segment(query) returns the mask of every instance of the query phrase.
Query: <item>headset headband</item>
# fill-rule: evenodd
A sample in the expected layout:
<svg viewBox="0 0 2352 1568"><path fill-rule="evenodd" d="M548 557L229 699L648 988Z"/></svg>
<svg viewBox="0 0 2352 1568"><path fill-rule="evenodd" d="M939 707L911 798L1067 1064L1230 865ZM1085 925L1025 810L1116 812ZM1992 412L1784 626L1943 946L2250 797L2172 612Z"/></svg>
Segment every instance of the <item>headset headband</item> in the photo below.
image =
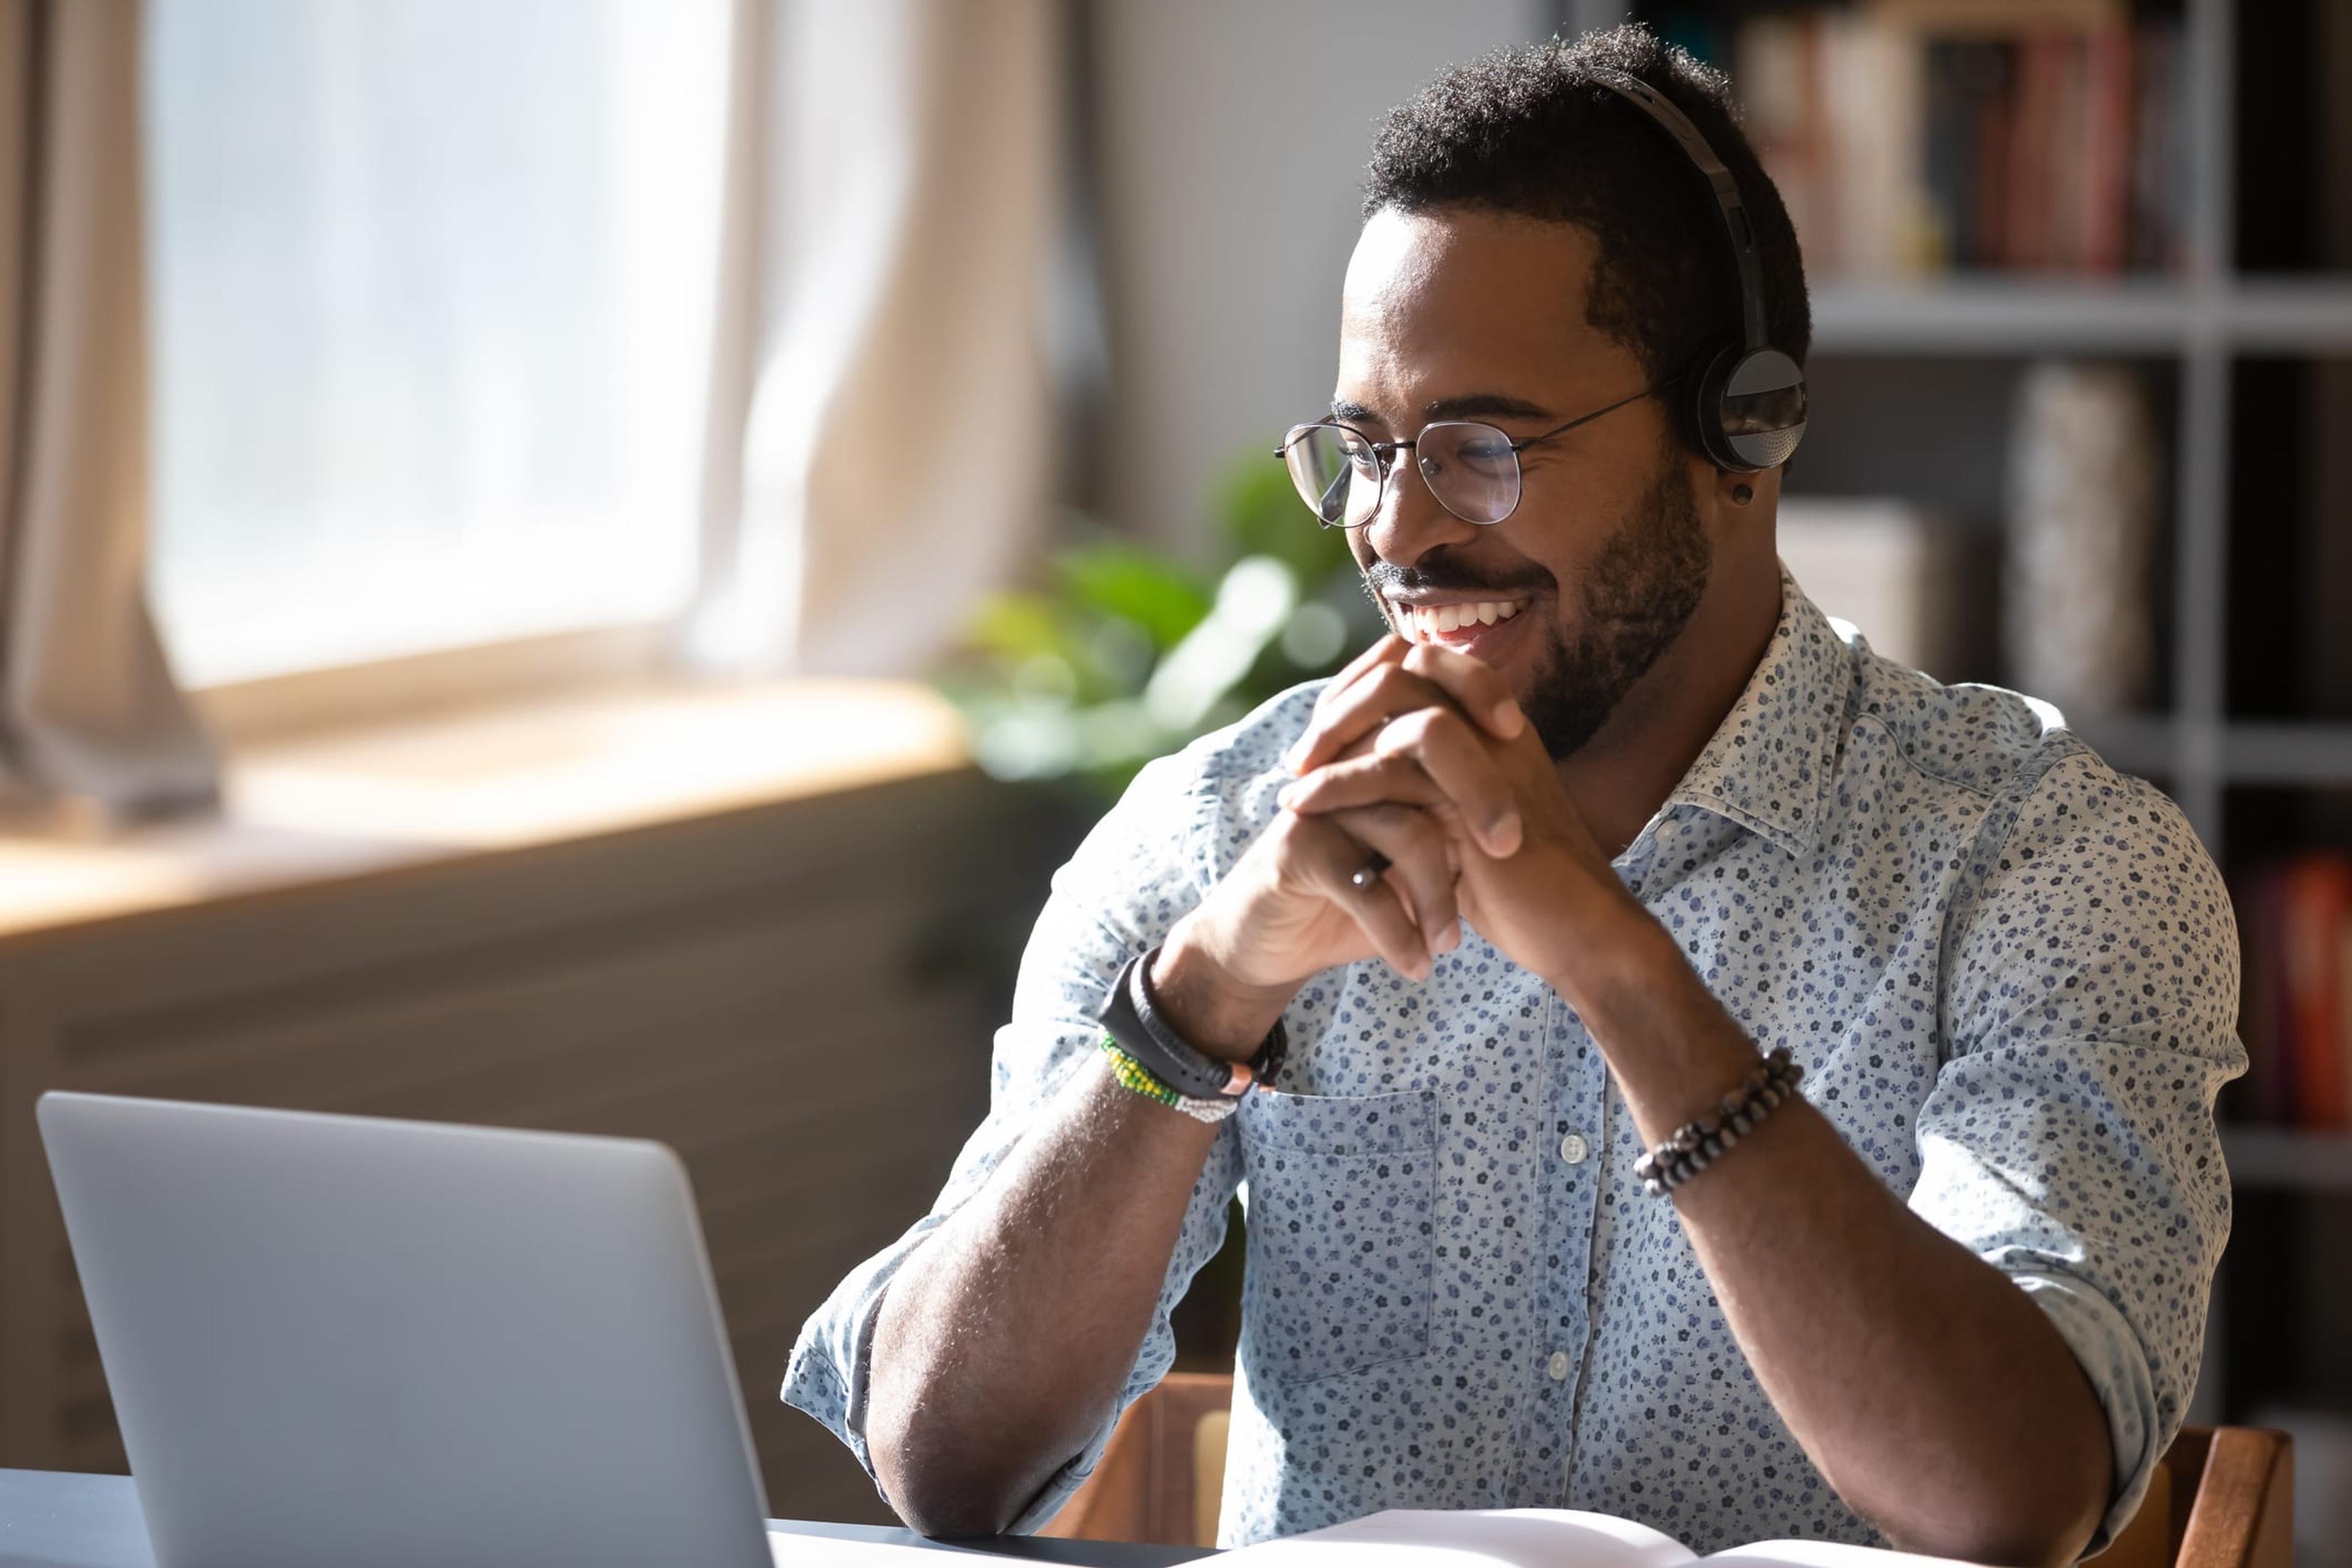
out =
<svg viewBox="0 0 2352 1568"><path fill-rule="evenodd" d="M1685 113L1664 96L1640 79L1613 71L1593 70L1591 78L1639 109L1669 133L1709 183L1726 228L1739 279L1745 350L1751 352L1767 347L1761 271L1754 237L1737 181Z"/></svg>

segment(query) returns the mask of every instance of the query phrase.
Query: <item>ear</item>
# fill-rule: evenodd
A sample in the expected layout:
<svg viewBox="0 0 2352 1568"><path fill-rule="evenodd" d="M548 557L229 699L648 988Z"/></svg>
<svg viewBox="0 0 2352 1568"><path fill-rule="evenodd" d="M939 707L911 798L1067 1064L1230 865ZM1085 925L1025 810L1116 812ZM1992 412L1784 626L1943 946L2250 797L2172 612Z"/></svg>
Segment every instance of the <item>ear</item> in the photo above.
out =
<svg viewBox="0 0 2352 1568"><path fill-rule="evenodd" d="M1774 524L1781 471L1779 468L1749 472L1722 470L1702 458L1694 475L1694 496L1705 528L1726 561L1748 559L1752 551L1766 555L1778 554ZM1743 490L1748 494L1744 501L1738 499Z"/></svg>
<svg viewBox="0 0 2352 1568"><path fill-rule="evenodd" d="M1777 504L1781 471L1780 468L1747 472L1724 470L1708 466L1707 478L1712 502L1736 526L1742 514L1769 515Z"/></svg>
<svg viewBox="0 0 2352 1568"><path fill-rule="evenodd" d="M1690 490L1707 532L1720 542L1736 535L1748 524L1756 506L1756 474L1724 470L1705 456L1694 455L1689 459ZM1747 487L1750 497L1745 503L1735 498L1739 487Z"/></svg>

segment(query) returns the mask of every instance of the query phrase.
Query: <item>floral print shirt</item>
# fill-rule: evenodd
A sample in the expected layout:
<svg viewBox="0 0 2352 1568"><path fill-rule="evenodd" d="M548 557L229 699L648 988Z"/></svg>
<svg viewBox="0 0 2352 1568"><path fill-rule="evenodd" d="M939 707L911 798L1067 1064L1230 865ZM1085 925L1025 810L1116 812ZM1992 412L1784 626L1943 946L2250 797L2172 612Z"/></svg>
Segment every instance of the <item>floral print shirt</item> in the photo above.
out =
<svg viewBox="0 0 2352 1568"><path fill-rule="evenodd" d="M2117 1489L2100 1542L2128 1518L2182 1417L2199 1363L2210 1279L2229 1227L2230 1189L2211 1113L2217 1089L2245 1064L2235 1037L2239 948L2222 881L2179 810L2150 784L2114 772L2043 705L1995 688L1943 685L1877 656L1784 578L1782 619L1746 689L1685 778L1614 865L1760 1050L1786 1045L1806 1069L1802 1091L1911 1210L2014 1279L2072 1346L2109 1416ZM1293 1053L1279 1092L1253 1093L1218 1131L1124 1396L1139 1397L1172 1363L1167 1313L1223 1238L1229 1196L1245 1203L1248 1261L1221 1536L1240 1544L1391 1508L1572 1507L1643 1520L1703 1553L1768 1536L1879 1540L1834 1494L1786 1428L1736 1342L1670 1202L1644 1196L1631 1172L1641 1145L1596 1044L1560 997L1469 931L1418 985L1374 960L1314 976L1286 1013ZM871 1326L892 1275L930 1229L982 1185L1051 1096L1097 1053L1097 1007L1124 962L1159 942L1274 817L1283 753L1309 721L1312 685L1148 768L1055 879L994 1049L992 1111L966 1145L932 1213L845 1280L802 1332L782 1395L835 1430L871 1469L863 1431ZM1108 1422L1016 1523L1039 1528L1095 1467ZM1749 1180L1735 1154L1703 1179Z"/></svg>

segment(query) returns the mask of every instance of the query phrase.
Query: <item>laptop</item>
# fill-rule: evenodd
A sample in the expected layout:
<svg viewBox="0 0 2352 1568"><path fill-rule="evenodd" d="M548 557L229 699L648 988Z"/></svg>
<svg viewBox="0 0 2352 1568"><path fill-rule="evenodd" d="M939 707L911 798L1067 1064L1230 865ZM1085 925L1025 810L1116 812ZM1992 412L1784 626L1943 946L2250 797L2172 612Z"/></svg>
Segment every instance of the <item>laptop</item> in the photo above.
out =
<svg viewBox="0 0 2352 1568"><path fill-rule="evenodd" d="M158 1568L457 1568L461 1565L640 1568L655 1563L760 1568L772 1563L763 1493L686 1172L668 1148L646 1142L50 1092L37 1105L39 1123Z"/></svg>

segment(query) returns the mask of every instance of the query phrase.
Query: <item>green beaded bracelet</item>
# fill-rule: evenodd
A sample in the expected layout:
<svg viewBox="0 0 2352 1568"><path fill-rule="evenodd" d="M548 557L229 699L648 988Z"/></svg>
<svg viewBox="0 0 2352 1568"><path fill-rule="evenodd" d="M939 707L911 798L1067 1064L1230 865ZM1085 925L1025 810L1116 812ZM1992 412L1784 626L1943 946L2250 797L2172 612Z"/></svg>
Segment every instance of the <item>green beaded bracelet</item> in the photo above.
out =
<svg viewBox="0 0 2352 1568"><path fill-rule="evenodd" d="M1188 1098L1161 1079L1121 1047L1115 1037L1106 1033L1100 1043L1115 1079L1125 1089L1169 1107L1204 1123L1220 1122L1239 1108L1239 1100L1228 1098L1213 1100Z"/></svg>

